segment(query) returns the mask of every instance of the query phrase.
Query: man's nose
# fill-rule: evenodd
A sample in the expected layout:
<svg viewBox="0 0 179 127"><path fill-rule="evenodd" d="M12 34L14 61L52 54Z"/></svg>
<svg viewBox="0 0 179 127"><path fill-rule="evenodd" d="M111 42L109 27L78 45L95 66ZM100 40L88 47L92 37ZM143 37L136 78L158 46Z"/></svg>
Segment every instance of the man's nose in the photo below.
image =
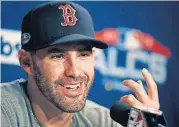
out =
<svg viewBox="0 0 179 127"><path fill-rule="evenodd" d="M74 77L74 78L79 76L81 72L80 67L79 69L77 58L73 56L72 56L69 58L68 59L65 64L65 75L68 77Z"/></svg>

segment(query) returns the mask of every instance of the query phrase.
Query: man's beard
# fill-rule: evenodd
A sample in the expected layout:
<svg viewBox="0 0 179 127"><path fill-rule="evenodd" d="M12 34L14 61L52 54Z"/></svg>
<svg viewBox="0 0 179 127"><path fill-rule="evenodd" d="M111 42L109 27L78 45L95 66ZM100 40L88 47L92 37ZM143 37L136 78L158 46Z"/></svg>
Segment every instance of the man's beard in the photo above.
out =
<svg viewBox="0 0 179 127"><path fill-rule="evenodd" d="M49 81L47 77L41 73L34 60L34 79L37 85L37 86L43 95L53 104L59 109L62 111L71 113L81 111L84 107L86 102L87 96L93 80L94 78L94 74L91 80L88 78L80 77L76 79L83 79L83 84L80 85L84 85L85 83L85 90L82 95L81 95L74 97L67 96L62 93L60 93L57 91L57 87L59 87L59 82L64 79L61 79L58 79L54 81ZM68 79L66 78L64 80ZM72 80L71 77L70 80ZM74 80L76 80L75 78Z"/></svg>

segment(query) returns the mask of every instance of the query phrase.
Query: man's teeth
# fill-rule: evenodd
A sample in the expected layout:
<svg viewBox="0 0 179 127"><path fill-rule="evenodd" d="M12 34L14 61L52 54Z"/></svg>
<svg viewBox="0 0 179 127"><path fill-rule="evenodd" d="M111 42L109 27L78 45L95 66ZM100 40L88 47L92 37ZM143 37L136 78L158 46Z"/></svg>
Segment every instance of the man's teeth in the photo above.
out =
<svg viewBox="0 0 179 127"><path fill-rule="evenodd" d="M78 85L65 85L65 87L66 89L75 90L80 87L80 84L76 84Z"/></svg>

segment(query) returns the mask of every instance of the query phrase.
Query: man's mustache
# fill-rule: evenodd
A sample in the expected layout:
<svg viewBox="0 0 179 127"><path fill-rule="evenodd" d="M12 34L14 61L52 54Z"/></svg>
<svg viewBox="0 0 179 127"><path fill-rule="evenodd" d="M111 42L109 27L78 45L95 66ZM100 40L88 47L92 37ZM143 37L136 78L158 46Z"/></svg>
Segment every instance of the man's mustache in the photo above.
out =
<svg viewBox="0 0 179 127"><path fill-rule="evenodd" d="M80 76L78 77L69 77L58 79L55 81L55 84L69 84L73 82L86 82L87 81L87 77L85 76Z"/></svg>

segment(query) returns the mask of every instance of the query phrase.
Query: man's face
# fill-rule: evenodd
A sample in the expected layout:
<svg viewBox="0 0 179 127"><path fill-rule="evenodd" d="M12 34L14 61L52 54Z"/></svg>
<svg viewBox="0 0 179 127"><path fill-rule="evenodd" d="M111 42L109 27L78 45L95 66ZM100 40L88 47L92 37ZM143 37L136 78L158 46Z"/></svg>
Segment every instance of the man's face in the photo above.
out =
<svg viewBox="0 0 179 127"><path fill-rule="evenodd" d="M64 45L60 45L47 48L43 49L37 50L35 55L33 56L34 74L34 79L39 89L46 98L58 108L63 111L66 112L76 112L82 110L85 105L86 100L88 93L90 87L94 78L94 56L91 45L87 44L62 44Z"/></svg>

